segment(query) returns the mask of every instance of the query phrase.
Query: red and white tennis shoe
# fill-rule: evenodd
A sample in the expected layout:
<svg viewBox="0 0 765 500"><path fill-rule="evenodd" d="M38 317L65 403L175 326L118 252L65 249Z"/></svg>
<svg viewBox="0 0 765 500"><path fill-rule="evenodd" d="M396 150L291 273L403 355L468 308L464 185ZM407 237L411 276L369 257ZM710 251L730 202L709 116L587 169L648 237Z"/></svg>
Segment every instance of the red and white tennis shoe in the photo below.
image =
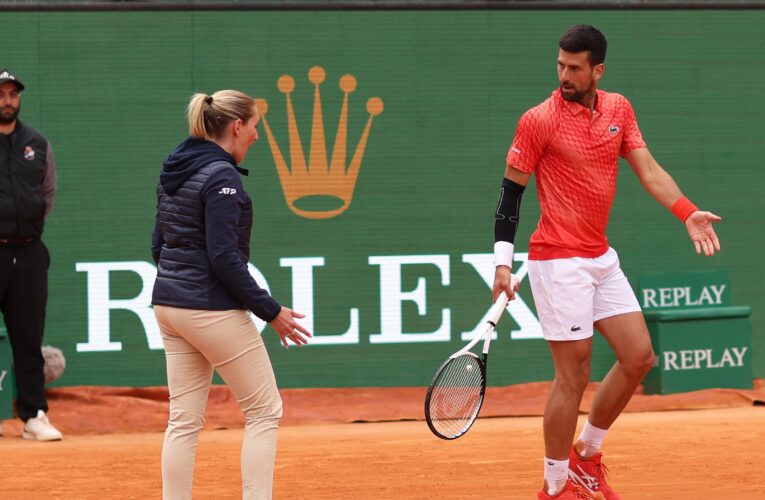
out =
<svg viewBox="0 0 765 500"><path fill-rule="evenodd" d="M602 452L588 458L584 458L578 455L572 446L569 461L569 477L575 483L586 489L593 494L600 493L607 500L621 500L621 497L607 484L607 468L602 462Z"/></svg>
<svg viewBox="0 0 765 500"><path fill-rule="evenodd" d="M538 494L538 500L603 500L604 498L602 494L598 492L594 493L579 485L574 483L572 479L568 479L563 490L554 496L547 494L543 489Z"/></svg>

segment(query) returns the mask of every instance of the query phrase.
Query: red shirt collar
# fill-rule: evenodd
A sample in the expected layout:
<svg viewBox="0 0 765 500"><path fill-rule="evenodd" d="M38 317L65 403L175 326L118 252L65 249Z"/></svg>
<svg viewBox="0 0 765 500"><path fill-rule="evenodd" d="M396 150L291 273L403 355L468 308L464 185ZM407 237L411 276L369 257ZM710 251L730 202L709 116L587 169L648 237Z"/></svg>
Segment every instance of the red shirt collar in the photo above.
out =
<svg viewBox="0 0 765 500"><path fill-rule="evenodd" d="M574 115L578 115L579 113L589 109L576 102L571 102L563 99L559 88L553 91L556 100L569 110ZM600 114L603 107L603 103L606 93L605 91L596 88L596 97L597 95L595 106L593 110L595 114Z"/></svg>

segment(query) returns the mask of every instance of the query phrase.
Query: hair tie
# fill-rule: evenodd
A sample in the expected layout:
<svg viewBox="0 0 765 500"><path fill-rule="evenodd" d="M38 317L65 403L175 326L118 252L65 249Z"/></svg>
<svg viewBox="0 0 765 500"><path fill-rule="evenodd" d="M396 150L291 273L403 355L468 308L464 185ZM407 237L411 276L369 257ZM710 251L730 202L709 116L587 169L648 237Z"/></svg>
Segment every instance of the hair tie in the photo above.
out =
<svg viewBox="0 0 765 500"><path fill-rule="evenodd" d="M205 97L205 102L209 105L211 105L213 102L213 97L209 95Z"/></svg>

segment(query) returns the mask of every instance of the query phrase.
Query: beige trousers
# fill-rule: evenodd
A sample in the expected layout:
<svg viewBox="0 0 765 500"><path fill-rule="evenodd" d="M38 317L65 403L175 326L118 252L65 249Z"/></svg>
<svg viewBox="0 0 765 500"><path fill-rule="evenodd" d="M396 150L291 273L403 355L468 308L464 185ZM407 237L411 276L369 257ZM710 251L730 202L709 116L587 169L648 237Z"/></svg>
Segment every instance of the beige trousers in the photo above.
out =
<svg viewBox="0 0 765 500"><path fill-rule="evenodd" d="M199 433L203 426L205 409L214 369L218 372L235 397L245 416L245 424L241 460L243 498L247 500L271 499L278 425L282 412L282 404L269 358L264 343L248 312L243 310L214 311L185 309L155 305L154 309L160 328L165 350L170 401L169 419L162 452L163 499L168 500L191 500L195 457Z"/></svg>

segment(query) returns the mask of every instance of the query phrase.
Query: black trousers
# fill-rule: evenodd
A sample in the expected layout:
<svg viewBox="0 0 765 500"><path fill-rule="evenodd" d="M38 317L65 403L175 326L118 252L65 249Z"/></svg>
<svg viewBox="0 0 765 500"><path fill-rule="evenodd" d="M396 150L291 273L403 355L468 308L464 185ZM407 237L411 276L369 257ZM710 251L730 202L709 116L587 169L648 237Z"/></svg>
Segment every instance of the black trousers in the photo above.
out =
<svg viewBox="0 0 765 500"><path fill-rule="evenodd" d="M38 410L49 411L44 391L44 359L41 352L44 330L48 288L48 272L50 257L47 249L43 242L39 239L24 245L15 245L0 243L0 306L11 345L17 394L16 408L19 417L24 421L36 416Z"/></svg>

